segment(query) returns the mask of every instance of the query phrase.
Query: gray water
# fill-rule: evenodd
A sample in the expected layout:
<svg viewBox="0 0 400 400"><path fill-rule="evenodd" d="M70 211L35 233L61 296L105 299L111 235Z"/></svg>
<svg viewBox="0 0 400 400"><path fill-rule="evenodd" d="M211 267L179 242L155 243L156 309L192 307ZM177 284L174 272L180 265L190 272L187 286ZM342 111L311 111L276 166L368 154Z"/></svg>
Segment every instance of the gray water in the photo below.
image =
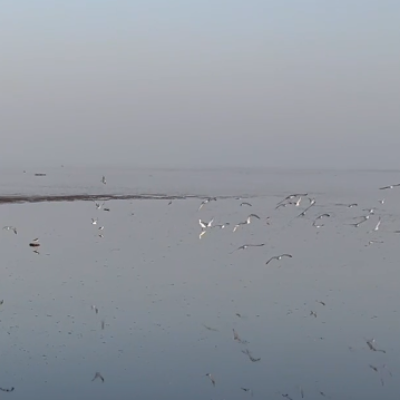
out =
<svg viewBox="0 0 400 400"><path fill-rule="evenodd" d="M155 199L107 201L110 212L97 210L93 201L0 205L1 224L16 226L18 234L2 229L0 245L2 257L0 291L1 351L0 388L16 388L12 393L0 393L15 399L246 399L252 396L241 387L253 389L254 398L278 399L287 393L293 400L301 399L300 386L306 399L323 399L322 392L330 399L397 399L400 391L399 307L400 303L398 251L400 236L393 232L400 229L400 188L381 192L378 187L398 182L400 174L395 171L335 171L207 170L203 171L59 168L45 170L5 170L0 179L0 195L71 194L92 193L232 196L208 203L199 211L200 199L196 197L172 201ZM308 204L306 197L300 205L275 209L276 204L287 194L307 191L318 203L303 217L296 217ZM209 221L213 216L215 224L231 222L226 229L210 228L200 241L198 218ZM368 214L363 208L377 208L368 221L356 228L350 225L355 217ZM233 224L244 221L251 212L262 217L232 232ZM312 226L313 218L322 213L332 213L318 229ZM264 265L269 257L289 252L294 256ZM265 242L265 246L233 252L238 246ZM37 236L41 242L38 255L27 245ZM376 338L375 347L386 352L371 351L365 341ZM252 362L243 352L246 348L261 361ZM234 342L232 328L236 331L247 344ZM242 206L240 196L246 196L252 207ZM335 203L358 203L358 207L346 208ZM370 368L370 364L382 369L383 387L379 373ZM100 371L106 382L91 379ZM206 373L211 373L217 382L214 388ZM373 231L380 215L382 222L379 231ZM35 172L47 173L46 177L34 177ZM98 218L98 225L91 225L91 218ZM102 175L107 176L107 185L101 183ZM385 242L367 245L372 240Z"/></svg>

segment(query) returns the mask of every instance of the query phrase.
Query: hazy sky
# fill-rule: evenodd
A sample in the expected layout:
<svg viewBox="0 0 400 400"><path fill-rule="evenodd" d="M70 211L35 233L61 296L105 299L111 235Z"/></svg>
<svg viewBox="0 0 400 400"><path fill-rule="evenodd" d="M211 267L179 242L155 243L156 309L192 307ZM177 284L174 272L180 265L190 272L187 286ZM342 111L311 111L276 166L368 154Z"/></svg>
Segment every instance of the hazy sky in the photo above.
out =
<svg viewBox="0 0 400 400"><path fill-rule="evenodd" d="M0 3L0 138L0 166L11 163L49 165L92 165L97 164L155 166L238 166L341 167L400 168L400 2L396 0L351 0L345 1L299 0L141 0L19 0Z"/></svg>

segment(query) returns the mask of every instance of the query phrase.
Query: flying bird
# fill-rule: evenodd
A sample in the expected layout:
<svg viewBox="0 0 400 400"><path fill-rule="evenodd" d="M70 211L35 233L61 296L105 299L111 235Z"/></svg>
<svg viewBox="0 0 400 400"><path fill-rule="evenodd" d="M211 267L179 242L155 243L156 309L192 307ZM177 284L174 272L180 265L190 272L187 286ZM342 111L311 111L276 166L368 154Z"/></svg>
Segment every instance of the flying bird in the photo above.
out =
<svg viewBox="0 0 400 400"><path fill-rule="evenodd" d="M96 209L101 209L102 205L103 207L105 203L103 202L102 204L95 202Z"/></svg>
<svg viewBox="0 0 400 400"><path fill-rule="evenodd" d="M366 343L370 350L375 352L379 352L386 353L386 351L381 349L377 349L374 345L375 339L370 339L372 340L366 340Z"/></svg>
<svg viewBox="0 0 400 400"><path fill-rule="evenodd" d="M232 254L232 253L237 251L246 249L250 247L261 247L265 245L265 243L260 243L262 244L245 244L239 247L230 253Z"/></svg>
<svg viewBox="0 0 400 400"><path fill-rule="evenodd" d="M235 330L234 328L233 331L233 340L239 343L243 344L247 344L248 342L244 340L241 339L239 335Z"/></svg>
<svg viewBox="0 0 400 400"><path fill-rule="evenodd" d="M252 395L250 396L253 397L253 390L249 388L245 388L241 387L241 391L242 389L244 392L248 392Z"/></svg>
<svg viewBox="0 0 400 400"><path fill-rule="evenodd" d="M261 360L261 358L254 358L251 353L247 348L246 350L242 350L242 354L243 353L248 356L251 361L253 362L257 362Z"/></svg>
<svg viewBox="0 0 400 400"><path fill-rule="evenodd" d="M213 197L215 198L208 198L204 200L203 200L198 209L199 210L201 210L204 206L206 204L212 201L217 201L217 198Z"/></svg>
<svg viewBox="0 0 400 400"><path fill-rule="evenodd" d="M275 260L280 260L284 257L292 258L292 255L290 254L282 254L280 255L271 257L265 264L267 265L268 264L272 261Z"/></svg>
<svg viewBox="0 0 400 400"><path fill-rule="evenodd" d="M4 392L12 392L16 389L13 387L9 388L11 389L5 388L1 388L0 386L0 390Z"/></svg>
<svg viewBox="0 0 400 400"><path fill-rule="evenodd" d="M96 372L94 378L91 380L93 381L97 379L98 378L103 382L105 381L104 377L98 372Z"/></svg>
<svg viewBox="0 0 400 400"><path fill-rule="evenodd" d="M392 188L396 187L400 186L400 184L394 184L392 185L386 186L379 188L379 190L383 190L394 189Z"/></svg>
<svg viewBox="0 0 400 400"><path fill-rule="evenodd" d="M345 204L342 203L338 203L334 205L339 206L344 206L350 208L358 206L358 204L357 203Z"/></svg>
<svg viewBox="0 0 400 400"><path fill-rule="evenodd" d="M369 220L370 216L368 215L364 216L358 217L363 219L362 220L356 223L349 224L356 227L357 227L361 226L360 225L368 220Z"/></svg>
<svg viewBox="0 0 400 400"><path fill-rule="evenodd" d="M204 328L205 328L210 331L218 332L219 331L215 328L208 326L204 324L203 323Z"/></svg>
<svg viewBox="0 0 400 400"><path fill-rule="evenodd" d="M96 225L97 223L97 218L95 219L96 218L91 218L92 223L91 221L92 225Z"/></svg>
<svg viewBox="0 0 400 400"><path fill-rule="evenodd" d="M242 222L239 223L234 226L233 232L235 232L240 226L249 224L251 223L251 219L252 217L256 218L260 220L261 219L258 215L254 214L251 214L247 217L246 221Z"/></svg>
<svg viewBox="0 0 400 400"><path fill-rule="evenodd" d="M251 204L247 202L243 202L239 205L242 206L248 206L252 207L252 204Z"/></svg>
<svg viewBox="0 0 400 400"><path fill-rule="evenodd" d="M309 209L315 205L316 201L315 199L309 199L310 201L310 205L297 216L298 217L305 216L305 215L309 210Z"/></svg>
<svg viewBox="0 0 400 400"><path fill-rule="evenodd" d="M16 228L12 226L4 226L3 229L6 230L10 231L11 229L16 235L17 233L17 228Z"/></svg>
<svg viewBox="0 0 400 400"><path fill-rule="evenodd" d="M33 239L29 245L31 247L38 247L40 246L39 239L40 238L37 238Z"/></svg>
<svg viewBox="0 0 400 400"><path fill-rule="evenodd" d="M217 224L212 226L212 228L218 228L223 229L227 226L231 225L230 224L228 221L227 223L221 224Z"/></svg>
<svg viewBox="0 0 400 400"><path fill-rule="evenodd" d="M200 225L202 229L207 229L205 228L211 227L214 220L214 218L212 218L209 222L205 222L200 219L199 220L199 225Z"/></svg>
<svg viewBox="0 0 400 400"><path fill-rule="evenodd" d="M323 213L325 214L322 214L315 218L314 223L313 221L313 226L318 228L324 226L324 224L318 224L317 221L323 218L327 218L331 217L331 214L327 213Z"/></svg>
<svg viewBox="0 0 400 400"><path fill-rule="evenodd" d="M278 203L278 205L285 202L286 201L290 200L297 197L304 197L308 196L308 193L304 193L306 194L292 194L287 196L282 200Z"/></svg>
<svg viewBox="0 0 400 400"><path fill-rule="evenodd" d="M107 177L103 176L101 182L104 184L106 184L106 178Z"/></svg>
<svg viewBox="0 0 400 400"><path fill-rule="evenodd" d="M214 387L215 387L216 383L215 379L214 378L211 373L208 373L204 376L207 376L211 381Z"/></svg>

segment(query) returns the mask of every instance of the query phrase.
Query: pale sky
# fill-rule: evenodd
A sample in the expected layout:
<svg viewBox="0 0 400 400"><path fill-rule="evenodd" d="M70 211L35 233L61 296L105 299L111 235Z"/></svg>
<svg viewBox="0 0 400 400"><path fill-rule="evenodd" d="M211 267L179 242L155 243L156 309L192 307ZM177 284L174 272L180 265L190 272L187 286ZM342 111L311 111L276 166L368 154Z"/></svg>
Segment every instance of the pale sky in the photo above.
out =
<svg viewBox="0 0 400 400"><path fill-rule="evenodd" d="M114 165L188 167L233 166L245 167L400 168L400 0L358 0L336 1L312 0L141 0L19 0L1 2L0 15L0 165L16 164L55 165Z"/></svg>

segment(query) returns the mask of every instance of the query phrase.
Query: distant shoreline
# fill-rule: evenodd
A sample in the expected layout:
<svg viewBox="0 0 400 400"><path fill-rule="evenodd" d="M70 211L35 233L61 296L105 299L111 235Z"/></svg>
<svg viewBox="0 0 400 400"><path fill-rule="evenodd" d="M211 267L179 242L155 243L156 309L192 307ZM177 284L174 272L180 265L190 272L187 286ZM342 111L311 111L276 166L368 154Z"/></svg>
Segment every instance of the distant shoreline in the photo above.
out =
<svg viewBox="0 0 400 400"><path fill-rule="evenodd" d="M118 194L74 194L70 195L4 195L0 196L0 204L12 204L29 203L52 202L62 202L85 201L98 201L121 200L172 200L203 199L210 197L205 195L177 195L155 194L126 194L122 195ZM238 196L211 196L221 199L235 198ZM240 196L244 198L249 196Z"/></svg>

